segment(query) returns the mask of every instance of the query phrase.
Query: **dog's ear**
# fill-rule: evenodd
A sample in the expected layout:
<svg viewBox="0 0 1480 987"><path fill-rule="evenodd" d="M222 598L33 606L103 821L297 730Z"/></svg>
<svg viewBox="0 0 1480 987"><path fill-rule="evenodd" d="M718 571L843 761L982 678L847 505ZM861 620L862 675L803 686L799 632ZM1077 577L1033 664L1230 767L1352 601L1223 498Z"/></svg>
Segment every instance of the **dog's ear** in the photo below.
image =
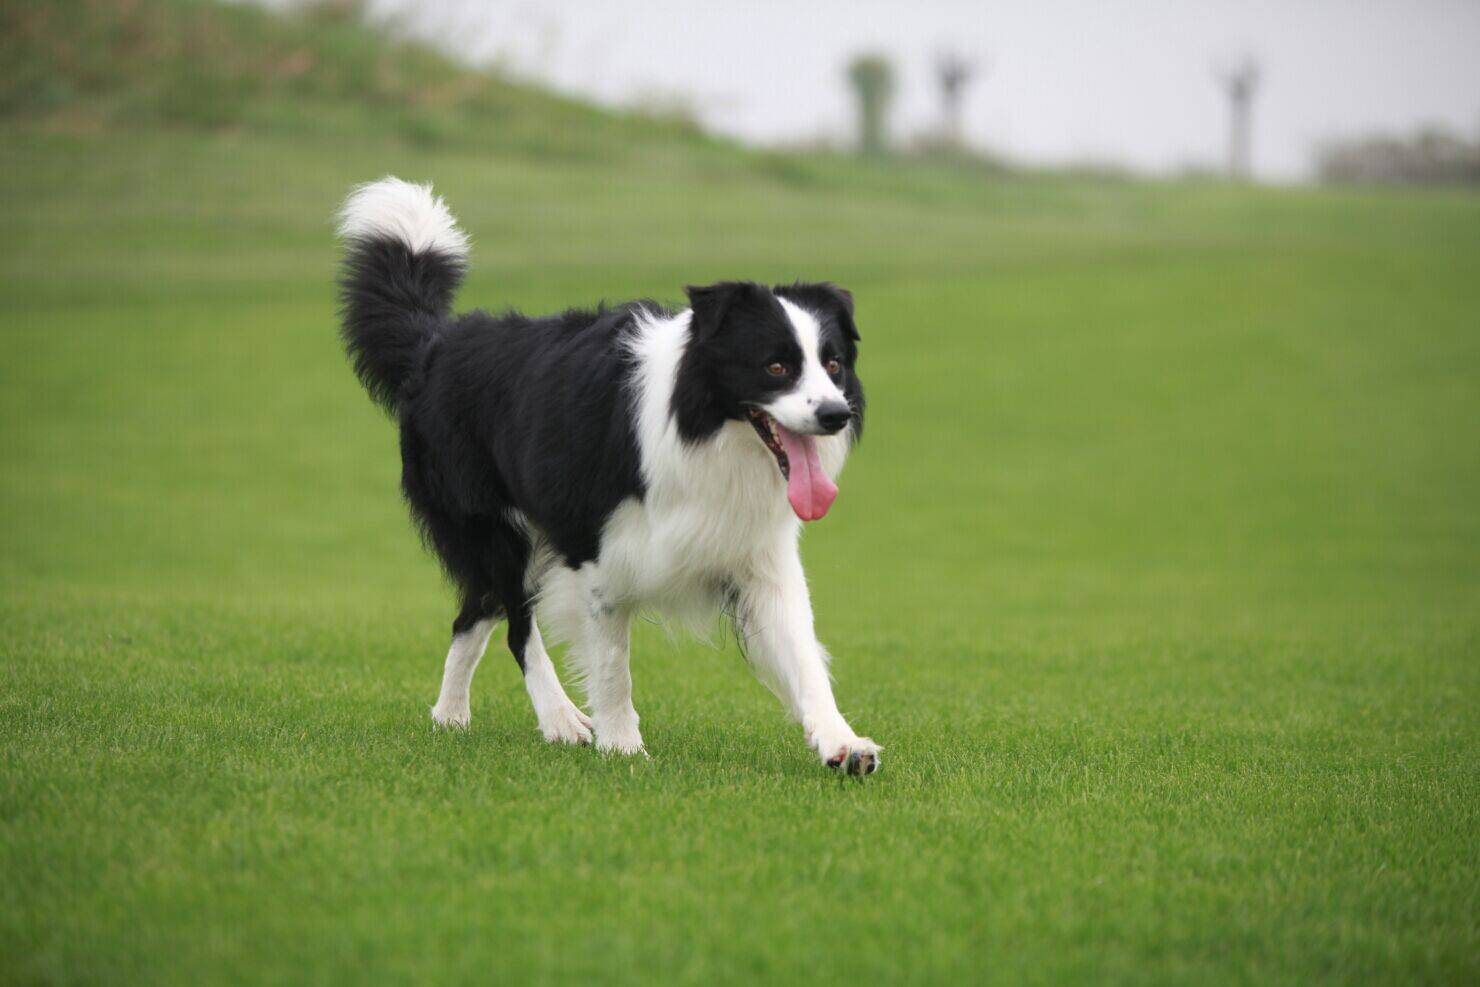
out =
<svg viewBox="0 0 1480 987"><path fill-rule="evenodd" d="M824 314L832 317L848 338L856 342L860 339L854 316L854 300L851 292L829 282L806 283L798 282L789 286L779 286L774 289L776 294L819 314Z"/></svg>
<svg viewBox="0 0 1480 987"><path fill-rule="evenodd" d="M765 301L766 290L753 282L743 281L727 281L704 286L689 285L685 288L692 310L692 330L695 339L702 342L711 339L719 333L729 318L738 311ZM776 303L772 299L769 304L774 307Z"/></svg>

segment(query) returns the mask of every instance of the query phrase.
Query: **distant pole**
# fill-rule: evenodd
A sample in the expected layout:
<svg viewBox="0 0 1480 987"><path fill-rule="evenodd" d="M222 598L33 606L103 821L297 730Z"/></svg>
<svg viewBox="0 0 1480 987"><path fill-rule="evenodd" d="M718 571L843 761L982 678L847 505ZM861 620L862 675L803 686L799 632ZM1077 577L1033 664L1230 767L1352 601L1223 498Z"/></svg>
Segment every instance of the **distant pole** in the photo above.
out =
<svg viewBox="0 0 1480 987"><path fill-rule="evenodd" d="M1260 81L1260 67L1254 59L1248 56L1219 74L1219 81L1228 98L1230 107L1227 169L1229 178L1236 181L1248 180L1251 173L1251 150L1252 130L1251 125L1252 103Z"/></svg>
<svg viewBox="0 0 1480 987"><path fill-rule="evenodd" d="M939 54L936 59L936 77L940 92L942 107L942 137L952 146L958 148L964 145L963 108L965 90L977 72L977 65L957 53L947 51Z"/></svg>
<svg viewBox="0 0 1480 987"><path fill-rule="evenodd" d="M885 55L865 54L855 58L849 65L848 77L854 89L858 104L860 149L865 154L882 155L887 149L886 118L888 103L893 94L894 80L892 67Z"/></svg>

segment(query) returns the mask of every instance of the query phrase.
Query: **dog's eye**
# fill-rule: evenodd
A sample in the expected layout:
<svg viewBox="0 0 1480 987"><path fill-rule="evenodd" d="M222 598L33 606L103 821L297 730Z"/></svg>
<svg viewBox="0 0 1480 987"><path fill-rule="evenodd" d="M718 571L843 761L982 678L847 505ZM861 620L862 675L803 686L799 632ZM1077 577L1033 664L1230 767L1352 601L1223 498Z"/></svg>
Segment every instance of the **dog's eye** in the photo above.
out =
<svg viewBox="0 0 1480 987"><path fill-rule="evenodd" d="M783 377L789 374L788 366L778 361L769 364L766 369L769 374L776 377Z"/></svg>
<svg viewBox="0 0 1480 987"><path fill-rule="evenodd" d="M836 359L831 359L826 362L825 367L827 373L831 376L837 376L841 371L841 363Z"/></svg>

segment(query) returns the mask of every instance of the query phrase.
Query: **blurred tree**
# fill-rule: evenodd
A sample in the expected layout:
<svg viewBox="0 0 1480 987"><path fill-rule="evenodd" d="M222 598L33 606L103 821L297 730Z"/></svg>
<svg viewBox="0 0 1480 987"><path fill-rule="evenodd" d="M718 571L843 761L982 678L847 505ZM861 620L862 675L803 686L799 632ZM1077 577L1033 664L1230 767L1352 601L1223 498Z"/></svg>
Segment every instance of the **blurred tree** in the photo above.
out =
<svg viewBox="0 0 1480 987"><path fill-rule="evenodd" d="M1252 56L1245 56L1216 74L1229 100L1230 106L1230 123L1228 153L1228 177L1234 180L1245 180L1251 175L1251 119L1252 101L1260 80L1260 67Z"/></svg>
<svg viewBox="0 0 1480 987"><path fill-rule="evenodd" d="M1323 181L1335 183L1432 184L1480 184L1480 140L1468 141L1462 136L1437 127L1427 127L1407 136L1377 135L1328 141L1319 148L1316 155L1317 173Z"/></svg>
<svg viewBox="0 0 1480 987"><path fill-rule="evenodd" d="M849 65L848 76L857 97L859 114L859 147L865 154L883 154L887 150L886 117L888 105L894 91L894 76L891 64L885 56L878 54L864 54L856 57Z"/></svg>

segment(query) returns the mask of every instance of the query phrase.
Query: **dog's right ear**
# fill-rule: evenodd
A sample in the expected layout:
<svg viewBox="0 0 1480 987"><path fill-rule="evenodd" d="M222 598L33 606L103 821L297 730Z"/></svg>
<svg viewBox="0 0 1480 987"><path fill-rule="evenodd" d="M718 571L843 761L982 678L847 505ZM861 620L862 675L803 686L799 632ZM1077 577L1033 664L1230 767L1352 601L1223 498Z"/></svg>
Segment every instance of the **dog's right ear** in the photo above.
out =
<svg viewBox="0 0 1480 987"><path fill-rule="evenodd" d="M766 290L754 282L744 281L726 281L704 286L689 285L685 288L692 310L691 330L696 341L703 342L714 338L724 326L729 317L737 310L764 301Z"/></svg>

